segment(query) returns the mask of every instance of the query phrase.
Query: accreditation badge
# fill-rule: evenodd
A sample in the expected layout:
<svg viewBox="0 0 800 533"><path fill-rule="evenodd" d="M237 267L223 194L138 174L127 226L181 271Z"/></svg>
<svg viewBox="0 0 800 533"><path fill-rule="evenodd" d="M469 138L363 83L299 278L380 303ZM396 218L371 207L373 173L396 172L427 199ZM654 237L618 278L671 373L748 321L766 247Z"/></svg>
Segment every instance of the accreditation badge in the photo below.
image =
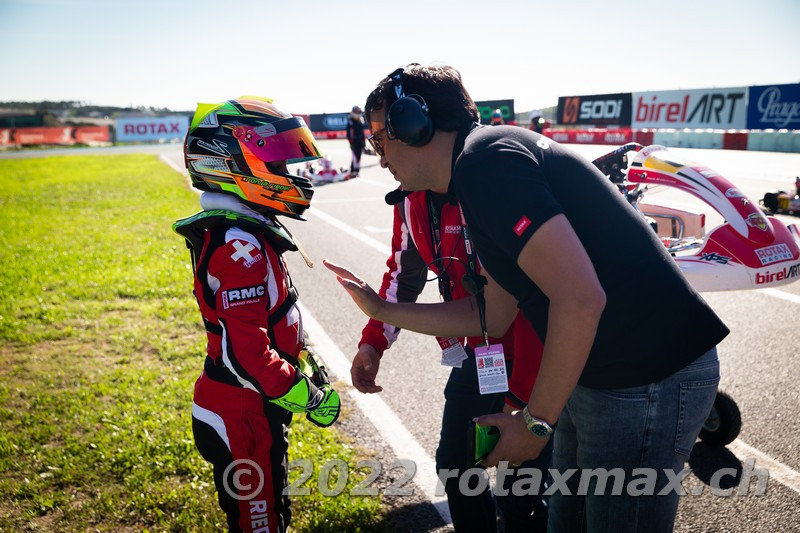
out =
<svg viewBox="0 0 800 533"><path fill-rule="evenodd" d="M467 359L468 356L461 341L455 337L448 338L436 337L437 340L442 350L441 365L450 367L461 368L463 361Z"/></svg>
<svg viewBox="0 0 800 533"><path fill-rule="evenodd" d="M475 348L475 352L478 382L480 394L487 394L500 393L508 391L508 386L507 371L502 343Z"/></svg>

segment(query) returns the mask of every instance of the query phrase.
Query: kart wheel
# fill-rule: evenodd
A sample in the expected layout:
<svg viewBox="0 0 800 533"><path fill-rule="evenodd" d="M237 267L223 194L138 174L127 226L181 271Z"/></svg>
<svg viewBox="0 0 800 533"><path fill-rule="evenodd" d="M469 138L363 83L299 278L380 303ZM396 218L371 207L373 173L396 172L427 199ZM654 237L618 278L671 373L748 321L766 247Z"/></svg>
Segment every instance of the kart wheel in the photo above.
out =
<svg viewBox="0 0 800 533"><path fill-rule="evenodd" d="M727 394L723 392L718 392L711 410L700 432L700 438L705 444L713 446L724 446L734 441L737 437L741 429L741 413L735 401Z"/></svg>

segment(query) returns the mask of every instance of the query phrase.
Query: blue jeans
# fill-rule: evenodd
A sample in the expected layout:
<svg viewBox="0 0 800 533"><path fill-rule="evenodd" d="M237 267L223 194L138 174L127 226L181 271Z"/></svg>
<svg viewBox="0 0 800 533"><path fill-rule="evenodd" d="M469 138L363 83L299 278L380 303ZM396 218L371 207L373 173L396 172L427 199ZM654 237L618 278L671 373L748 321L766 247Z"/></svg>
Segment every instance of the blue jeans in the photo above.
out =
<svg viewBox="0 0 800 533"><path fill-rule="evenodd" d="M516 532L535 533L547 531L547 497L541 495L547 488L540 485L537 495L516 495L510 490L521 476L515 469L506 476L504 486L508 495L496 497L488 487L477 495L465 495L459 490L459 477L451 477L445 481L445 490L455 532L472 532L491 533L497 530L498 507L502 515L507 533ZM462 364L462 368L453 368L444 391L445 402L440 439L436 454L437 473L443 469L456 470L462 473L474 467L468 456L468 424L473 418L487 414L501 412L504 405L504 394L480 395L478 387L475 356L471 354ZM537 459L523 463L520 468L536 468L547 474L550 467L552 454L552 439ZM545 475L542 482L549 482L549 477Z"/></svg>
<svg viewBox="0 0 800 533"><path fill-rule="evenodd" d="M624 389L594 389L578 386L571 395L560 417L554 440L553 467L564 477L569 468L578 470L566 480L567 492L562 486L551 496L548 529L551 533L574 532L672 532L678 501L674 480L681 471L715 399L719 380L719 366L716 349L712 349L678 372L656 383ZM615 489L615 477L606 477L604 490L597 476L588 476L587 469L620 469L621 495ZM633 469L654 469L653 482L648 486L646 474ZM671 479L664 473L665 469L675 473ZM664 488L667 495L658 495ZM585 478L581 491L581 477Z"/></svg>

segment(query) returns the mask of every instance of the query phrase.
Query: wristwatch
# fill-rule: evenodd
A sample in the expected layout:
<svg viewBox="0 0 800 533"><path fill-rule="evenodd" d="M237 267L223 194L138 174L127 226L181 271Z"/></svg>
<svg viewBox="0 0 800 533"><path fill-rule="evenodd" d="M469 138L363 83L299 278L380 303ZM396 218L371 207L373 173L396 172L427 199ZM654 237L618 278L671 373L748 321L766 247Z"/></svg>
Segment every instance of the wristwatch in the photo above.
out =
<svg viewBox="0 0 800 533"><path fill-rule="evenodd" d="M554 431L554 426L552 426L547 422L531 415L526 404L522 411L523 418L527 427L532 434L538 437L545 438L550 437Z"/></svg>

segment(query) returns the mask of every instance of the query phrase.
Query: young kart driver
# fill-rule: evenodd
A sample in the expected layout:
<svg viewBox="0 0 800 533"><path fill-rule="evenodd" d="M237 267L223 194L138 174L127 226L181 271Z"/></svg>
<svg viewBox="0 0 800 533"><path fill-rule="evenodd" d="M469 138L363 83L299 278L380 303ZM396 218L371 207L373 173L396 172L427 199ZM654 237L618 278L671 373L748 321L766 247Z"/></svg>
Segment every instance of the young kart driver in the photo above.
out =
<svg viewBox="0 0 800 533"><path fill-rule="evenodd" d="M243 97L220 104L198 104L184 145L185 163L194 186L202 191L201 212L176 222L172 228L187 239L194 267L194 291L207 333L207 354L203 371L195 384L192 420L195 442L200 454L214 466L214 480L230 531L286 532L291 516L288 497L281 494L287 481L287 428L294 413L303 413L315 424L325 428L336 422L340 407L339 395L328 383L326 372L304 346L301 317L295 304L297 297L281 254L299 249L276 216L281 215L301 220L314 192L308 179L288 173L286 164L318 159L321 155L305 122L278 109L268 98Z"/></svg>

